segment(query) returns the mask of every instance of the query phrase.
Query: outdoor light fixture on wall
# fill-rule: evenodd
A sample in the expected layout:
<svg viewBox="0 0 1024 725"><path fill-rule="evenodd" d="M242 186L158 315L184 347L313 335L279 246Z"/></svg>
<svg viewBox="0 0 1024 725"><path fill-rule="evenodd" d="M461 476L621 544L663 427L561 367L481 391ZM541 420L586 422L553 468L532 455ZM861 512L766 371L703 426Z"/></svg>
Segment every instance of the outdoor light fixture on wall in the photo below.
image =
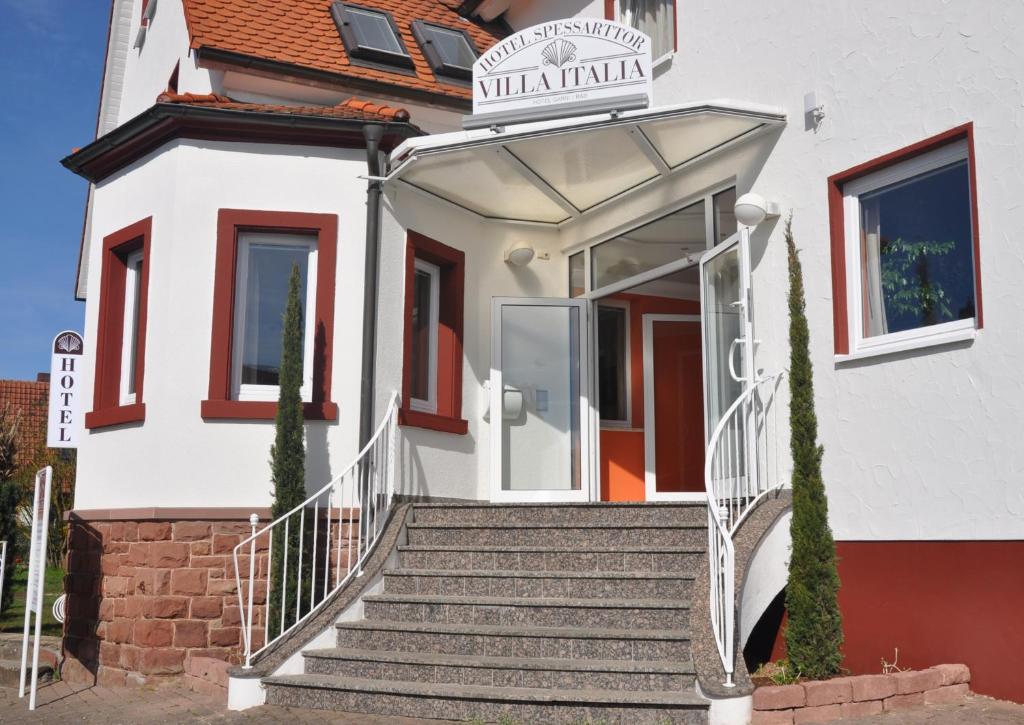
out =
<svg viewBox="0 0 1024 725"><path fill-rule="evenodd" d="M753 228L759 225L768 216L778 216L777 204L766 201L761 195L754 193L746 193L739 197L734 206L734 213L739 224Z"/></svg>
<svg viewBox="0 0 1024 725"><path fill-rule="evenodd" d="M504 261L514 266L521 267L528 265L533 259L535 255L535 251L529 244L521 243L512 247L505 252Z"/></svg>

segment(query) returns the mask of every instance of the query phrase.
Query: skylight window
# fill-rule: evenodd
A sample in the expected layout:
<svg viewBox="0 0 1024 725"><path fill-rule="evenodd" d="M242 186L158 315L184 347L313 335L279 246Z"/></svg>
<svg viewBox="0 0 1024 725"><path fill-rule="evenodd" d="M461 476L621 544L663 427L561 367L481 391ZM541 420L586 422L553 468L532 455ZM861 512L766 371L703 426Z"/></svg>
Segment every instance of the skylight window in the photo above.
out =
<svg viewBox="0 0 1024 725"><path fill-rule="evenodd" d="M472 79L472 67L478 55L469 36L465 32L414 20L412 24L413 32L434 72L438 74L461 79Z"/></svg>
<svg viewBox="0 0 1024 725"><path fill-rule="evenodd" d="M332 13L347 51L352 58L406 68L413 68L413 62L404 45L391 15L385 12L351 4L338 2L332 6Z"/></svg>

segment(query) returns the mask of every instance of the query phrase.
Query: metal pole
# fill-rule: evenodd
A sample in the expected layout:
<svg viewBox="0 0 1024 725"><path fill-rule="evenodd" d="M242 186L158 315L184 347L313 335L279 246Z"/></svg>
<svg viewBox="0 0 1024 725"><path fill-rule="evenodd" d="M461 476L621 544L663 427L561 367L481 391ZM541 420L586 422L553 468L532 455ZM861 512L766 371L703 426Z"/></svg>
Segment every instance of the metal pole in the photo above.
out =
<svg viewBox="0 0 1024 725"><path fill-rule="evenodd" d="M246 654L244 667L247 669L251 667L253 610L256 543L256 531L259 521L259 517L256 513L252 513L249 518L251 529L249 573L248 605L247 618Z"/></svg>

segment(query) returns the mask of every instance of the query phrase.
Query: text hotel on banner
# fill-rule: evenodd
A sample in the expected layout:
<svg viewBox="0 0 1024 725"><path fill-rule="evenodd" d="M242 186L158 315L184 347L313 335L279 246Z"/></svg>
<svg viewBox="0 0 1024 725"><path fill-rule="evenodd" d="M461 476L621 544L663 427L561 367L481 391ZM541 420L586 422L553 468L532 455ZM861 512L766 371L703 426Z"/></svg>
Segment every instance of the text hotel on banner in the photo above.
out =
<svg viewBox="0 0 1024 725"><path fill-rule="evenodd" d="M630 96L646 96L646 107L653 103L651 38L637 29L615 22L597 19L571 19L540 24L523 30L505 39L479 57L473 67L473 113L489 115L532 108L538 110L548 106L607 101L614 107L614 100Z"/></svg>
<svg viewBox="0 0 1024 725"><path fill-rule="evenodd" d="M83 338L75 331L62 331L53 340L50 377L47 442L47 446L53 448L76 448L82 425L80 417L80 371L84 347Z"/></svg>

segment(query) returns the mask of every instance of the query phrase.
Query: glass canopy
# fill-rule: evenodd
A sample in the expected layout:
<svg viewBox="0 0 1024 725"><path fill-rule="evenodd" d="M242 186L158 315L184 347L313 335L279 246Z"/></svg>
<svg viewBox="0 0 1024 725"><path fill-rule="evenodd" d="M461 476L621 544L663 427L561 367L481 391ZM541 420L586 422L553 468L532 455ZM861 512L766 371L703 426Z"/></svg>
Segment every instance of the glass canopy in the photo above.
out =
<svg viewBox="0 0 1024 725"><path fill-rule="evenodd" d="M721 101L541 122L420 137L406 141L391 154L392 168L386 182L408 185L486 218L557 224L582 216L585 212L644 187L771 128L785 125L785 114L777 109Z"/></svg>

